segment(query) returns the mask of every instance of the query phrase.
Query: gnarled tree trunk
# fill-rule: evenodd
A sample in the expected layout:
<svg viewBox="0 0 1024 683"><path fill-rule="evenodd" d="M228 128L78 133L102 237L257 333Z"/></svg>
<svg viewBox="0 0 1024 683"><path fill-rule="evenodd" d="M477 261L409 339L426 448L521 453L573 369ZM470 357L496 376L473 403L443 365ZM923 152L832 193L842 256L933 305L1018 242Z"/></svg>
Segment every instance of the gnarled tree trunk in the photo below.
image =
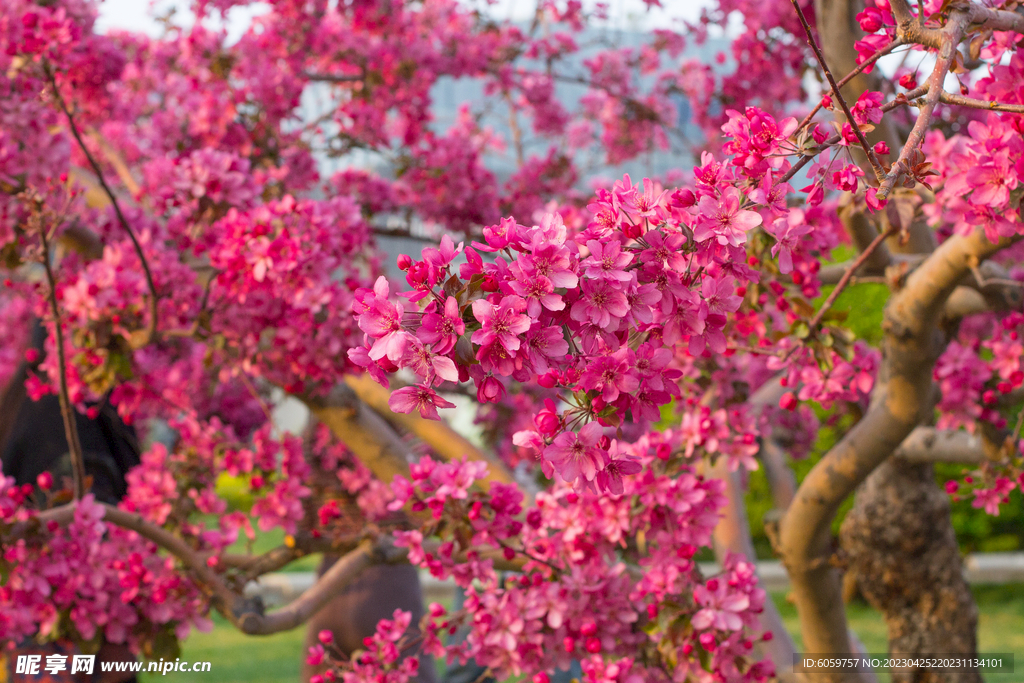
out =
<svg viewBox="0 0 1024 683"><path fill-rule="evenodd" d="M950 517L949 497L934 481L933 467L929 464L912 464L896 457L880 465L858 489L854 506L841 525L840 539L858 588L867 601L884 615L888 628L890 653L904 655L954 654L973 655L976 651L977 608L963 575L963 567ZM893 671L893 683L981 683L977 669L969 671Z"/></svg>

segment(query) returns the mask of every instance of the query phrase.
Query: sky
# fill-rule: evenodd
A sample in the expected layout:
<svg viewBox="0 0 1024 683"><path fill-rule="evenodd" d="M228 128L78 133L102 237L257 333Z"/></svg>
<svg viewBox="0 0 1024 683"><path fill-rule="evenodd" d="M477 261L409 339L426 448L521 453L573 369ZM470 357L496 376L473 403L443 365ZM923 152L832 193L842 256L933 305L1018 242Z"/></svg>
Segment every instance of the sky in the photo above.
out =
<svg viewBox="0 0 1024 683"><path fill-rule="evenodd" d="M175 23L186 24L191 23L191 14L188 0L102 0L99 9L99 16L96 27L98 32L105 32L114 29L142 32L155 37L160 35L162 26L152 17L163 15L171 10L175 10ZM230 10L227 25L229 42L237 40L249 26L253 17L265 11L267 7L264 3L255 3L252 8L234 8Z"/></svg>
<svg viewBox="0 0 1024 683"><path fill-rule="evenodd" d="M151 17L165 13L171 9L175 10L176 23L185 23L191 17L188 0L102 0L97 28L101 33L113 29L145 32L153 36L159 36L162 27ZM671 26L671 17L666 11L655 8L648 12L642 0L610 0L611 23L630 28L667 28ZM251 8L234 8L230 11L227 24L229 41L236 40L249 25L253 17L265 11L267 7L265 3L255 3ZM530 17L536 0L498 0L493 7L496 16L523 19ZM671 16L692 20L698 18L701 8L709 4L707 0L686 0L682 2L665 2L674 8Z"/></svg>

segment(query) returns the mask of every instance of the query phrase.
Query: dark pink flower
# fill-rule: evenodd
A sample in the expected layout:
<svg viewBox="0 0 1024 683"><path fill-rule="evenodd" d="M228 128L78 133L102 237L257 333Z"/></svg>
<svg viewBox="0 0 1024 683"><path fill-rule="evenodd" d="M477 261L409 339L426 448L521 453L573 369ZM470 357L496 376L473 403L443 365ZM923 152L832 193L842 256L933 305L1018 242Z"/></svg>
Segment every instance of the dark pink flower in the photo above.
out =
<svg viewBox="0 0 1024 683"><path fill-rule="evenodd" d="M579 432L565 432L556 437L553 443L544 450L544 456L566 482L575 482L581 477L586 481L593 481L598 471L602 469L605 461L605 453L597 446L603 434L603 428L596 422L591 422L581 428Z"/></svg>
<svg viewBox="0 0 1024 683"><path fill-rule="evenodd" d="M442 313L428 312L424 314L420 327L416 333L417 339L426 344L432 344L435 352L439 354L447 354L454 346L459 336L465 332L465 325L462 319L457 300L453 297L448 297Z"/></svg>
<svg viewBox="0 0 1024 683"><path fill-rule="evenodd" d="M399 389L391 394L387 405L394 411L400 413L410 413L417 409L422 417L436 420L440 419L437 408L454 408L454 404L442 398L430 387L422 385L415 385Z"/></svg>
<svg viewBox="0 0 1024 683"><path fill-rule="evenodd" d="M591 240L586 243L591 255L580 264L585 268L585 276L592 278L602 278L622 282L630 281L631 277L624 269L632 260L633 256L627 252L622 252L621 243L616 240L610 240L604 243L595 240Z"/></svg>
<svg viewBox="0 0 1024 683"><path fill-rule="evenodd" d="M525 333L530 327L530 318L522 312L526 310L526 303L520 296L511 295L503 297L497 307L485 299L474 300L472 308L475 317L481 324L481 329L473 333L471 340L475 343L485 346L498 342L507 350L513 352L519 349L520 345L519 335Z"/></svg>
<svg viewBox="0 0 1024 683"><path fill-rule="evenodd" d="M581 322L588 322L601 328L608 329L617 329L619 320L629 312L628 302L624 293L614 287L609 280L584 280L582 285L583 295L573 305L570 312L572 319Z"/></svg>
<svg viewBox="0 0 1024 683"><path fill-rule="evenodd" d="M700 243L712 239L723 245L739 246L746 243L746 233L761 224L762 217L754 211L741 210L739 191L730 187L717 199L710 196L703 196L698 204L698 218L694 231L694 239Z"/></svg>

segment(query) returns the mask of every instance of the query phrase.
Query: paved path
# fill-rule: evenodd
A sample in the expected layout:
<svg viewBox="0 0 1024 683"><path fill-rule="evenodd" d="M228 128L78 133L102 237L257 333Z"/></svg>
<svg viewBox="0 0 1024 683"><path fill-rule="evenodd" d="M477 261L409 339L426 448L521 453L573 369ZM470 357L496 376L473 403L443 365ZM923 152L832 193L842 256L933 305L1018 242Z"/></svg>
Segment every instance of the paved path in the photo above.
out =
<svg viewBox="0 0 1024 683"><path fill-rule="evenodd" d="M965 574L970 584L991 584L1024 583L1024 552L1007 553L985 553L969 555L965 560ZM259 582L250 584L246 592L250 595L260 595L269 607L281 605L292 600L312 585L315 578L313 572L282 572L265 575ZM759 572L768 590L784 590L788 588L788 578L779 561L763 561L758 563ZM429 601L439 601L452 598L455 585L451 582L442 582L422 573L425 597ZM706 577L719 571L715 563L701 563L700 568Z"/></svg>

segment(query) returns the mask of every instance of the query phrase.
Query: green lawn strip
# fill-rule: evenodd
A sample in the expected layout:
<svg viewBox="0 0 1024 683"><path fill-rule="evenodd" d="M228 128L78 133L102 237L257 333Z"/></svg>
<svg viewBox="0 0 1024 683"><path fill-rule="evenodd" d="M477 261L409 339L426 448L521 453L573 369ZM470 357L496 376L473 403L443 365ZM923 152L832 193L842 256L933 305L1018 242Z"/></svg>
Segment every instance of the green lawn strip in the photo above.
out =
<svg viewBox="0 0 1024 683"><path fill-rule="evenodd" d="M990 683L1010 682L1024 680L1024 596L1024 584L1008 584L1000 586L976 586L972 589L979 608L978 649L979 654L1014 653L1014 673L983 673L983 679ZM858 601L847 606L848 624L870 653L887 653L887 630L881 615L865 603ZM772 597L779 610L785 624L796 643L797 651L803 647L795 606L788 601L784 592L774 592ZM879 671L880 682L885 683L890 680L888 673Z"/></svg>

